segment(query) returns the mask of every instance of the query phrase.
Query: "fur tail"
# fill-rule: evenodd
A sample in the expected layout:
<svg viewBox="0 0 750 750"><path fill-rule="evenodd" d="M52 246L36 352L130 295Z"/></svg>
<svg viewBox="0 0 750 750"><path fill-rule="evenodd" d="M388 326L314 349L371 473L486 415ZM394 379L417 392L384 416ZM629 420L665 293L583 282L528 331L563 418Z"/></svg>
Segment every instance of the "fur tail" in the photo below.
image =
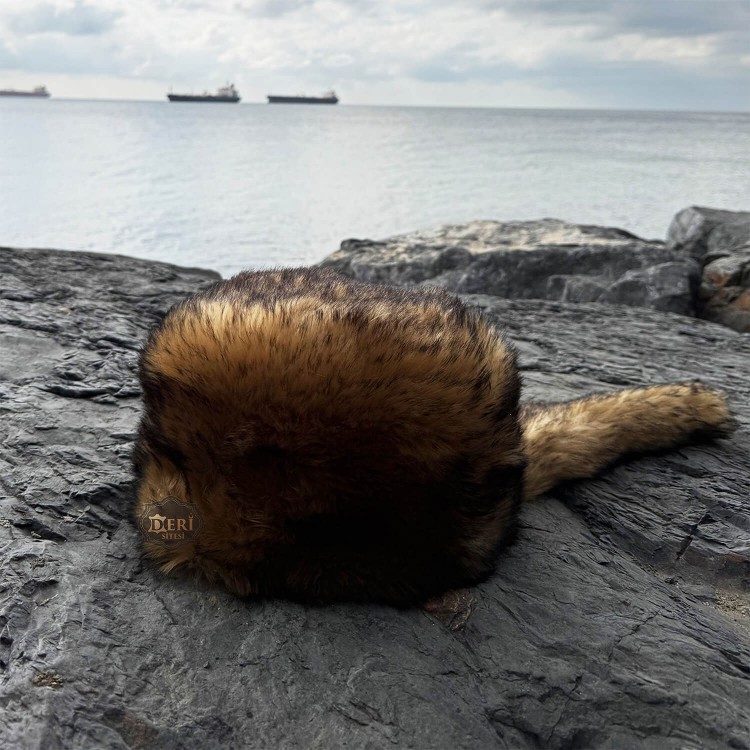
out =
<svg viewBox="0 0 750 750"><path fill-rule="evenodd" d="M612 394L598 395L562 404L528 404L522 408L521 417L527 463L525 478L525 498L530 499L547 491L563 480L591 477L620 456L668 448L701 439L729 436L736 426L723 393L706 388L700 381L616 392Z"/></svg>

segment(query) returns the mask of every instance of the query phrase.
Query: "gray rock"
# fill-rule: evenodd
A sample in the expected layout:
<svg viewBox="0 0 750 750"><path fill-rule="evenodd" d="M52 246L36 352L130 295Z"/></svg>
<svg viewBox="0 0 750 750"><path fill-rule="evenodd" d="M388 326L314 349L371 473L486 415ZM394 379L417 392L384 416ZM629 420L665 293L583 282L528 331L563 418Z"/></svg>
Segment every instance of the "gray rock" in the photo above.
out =
<svg viewBox="0 0 750 750"><path fill-rule="evenodd" d="M739 249L750 247L750 212L737 212L693 206L682 210L674 217L668 230L667 243L669 248L702 261L708 256L719 256L729 254Z"/></svg>
<svg viewBox="0 0 750 750"><path fill-rule="evenodd" d="M746 748L750 747L750 517L747 496L750 442L750 339L710 323L646 309L472 297L518 343L529 397L566 399L596 390L700 377L728 390L742 425L732 440L621 463L600 479L570 485L525 508L518 542L501 557L496 575L459 598L456 614L364 606L309 608L281 601L243 601L187 579L163 577L142 559L139 537L130 516L133 499L129 459L140 406L134 371L139 342L169 304L215 278L209 273L123 258L82 253L0 251L0 405L3 426L0 459L0 746L13 749L236 748Z"/></svg>
<svg viewBox="0 0 750 750"><path fill-rule="evenodd" d="M578 275L553 275L548 278L545 299L557 299L568 302L594 302L600 299L608 291L605 287L590 278Z"/></svg>
<svg viewBox="0 0 750 750"><path fill-rule="evenodd" d="M699 313L701 317L723 324L741 332L750 333L750 247L733 255L718 258L705 266L699 295Z"/></svg>
<svg viewBox="0 0 750 750"><path fill-rule="evenodd" d="M538 221L508 222L479 221L397 236L384 241L348 240L320 264L360 279L393 284L425 284L441 286L459 293L483 293L507 298L540 299L587 302L604 301L688 314L693 313L699 274L699 266L691 259L667 249L663 243L643 240L623 230L574 224L552 219Z"/></svg>
<svg viewBox="0 0 750 750"><path fill-rule="evenodd" d="M669 229L669 246L676 251L699 260L704 268L696 308L698 316L743 332L750 332L750 213L743 211L720 211L716 209L693 206L677 213Z"/></svg>
<svg viewBox="0 0 750 750"><path fill-rule="evenodd" d="M627 271L594 301L645 307L687 315L691 315L695 309L693 303L700 280L699 265L694 262L687 264L683 261L673 261L648 267L644 269Z"/></svg>
<svg viewBox="0 0 750 750"><path fill-rule="evenodd" d="M669 230L669 244L674 250L699 260L703 266L702 278L697 304L697 312L699 316L730 327L741 332L750 332L750 212L734 212L698 207L683 209L674 219Z"/></svg>

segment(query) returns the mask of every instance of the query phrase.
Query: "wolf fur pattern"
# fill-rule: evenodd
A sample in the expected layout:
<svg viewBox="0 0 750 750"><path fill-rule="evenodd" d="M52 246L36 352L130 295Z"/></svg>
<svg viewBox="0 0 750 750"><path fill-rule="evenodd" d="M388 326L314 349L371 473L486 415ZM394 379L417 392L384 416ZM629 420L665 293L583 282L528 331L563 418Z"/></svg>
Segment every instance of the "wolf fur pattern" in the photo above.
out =
<svg viewBox="0 0 750 750"><path fill-rule="evenodd" d="M391 287L352 280L327 269L300 268L241 273L176 304L149 336L138 365L145 403L133 460L138 478L136 517L169 495L196 508L203 525L195 539L173 547L145 541L146 551L167 572L184 567L241 595L278 596L316 603L343 600L371 600L407 606L479 581L492 571L498 551L513 538L521 505L565 480L591 477L620 456L669 448L697 440L728 436L735 427L723 394L694 381L591 396L563 404L519 403L521 384L514 349L490 323L455 296L441 289Z"/></svg>

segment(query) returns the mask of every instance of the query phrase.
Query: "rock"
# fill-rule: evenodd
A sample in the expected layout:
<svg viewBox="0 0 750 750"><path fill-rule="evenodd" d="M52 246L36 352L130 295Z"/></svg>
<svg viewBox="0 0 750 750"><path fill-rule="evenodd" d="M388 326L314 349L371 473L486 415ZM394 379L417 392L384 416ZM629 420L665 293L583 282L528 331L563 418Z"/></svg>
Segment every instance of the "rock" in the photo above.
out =
<svg viewBox="0 0 750 750"><path fill-rule="evenodd" d="M643 240L623 230L572 224L550 218L539 221L511 222L480 221L398 236L384 241L348 240L320 264L360 279L393 284L421 284L438 285L459 293L483 293L507 298L542 299L582 302L603 302L646 307L692 315L700 274L699 265L692 259L665 247L663 243Z"/></svg>
<svg viewBox="0 0 750 750"><path fill-rule="evenodd" d="M125 258L89 254L2 250L0 303L2 436L0 457L0 747L25 749L310 747L581 748L750 748L750 520L747 503L750 408L750 338L711 323L641 308L467 297L507 330L520 349L528 397L566 399L597 390L701 377L728 391L742 426L733 439L620 463L597 480L571 484L524 508L519 539L500 559L497 572L484 583L426 610L344 605L313 609L282 601L243 601L190 579L164 577L142 558L139 535L130 516L133 499L129 459L140 408L134 371L139 343L169 304L216 278L210 273Z"/></svg>
<svg viewBox="0 0 750 750"><path fill-rule="evenodd" d="M697 263L687 265L682 261L672 261L637 270L627 271L594 301L643 307L652 307L659 310L668 311L689 315L693 313L694 307L693 302L699 279Z"/></svg>
<svg viewBox="0 0 750 750"><path fill-rule="evenodd" d="M732 255L721 257L705 266L699 296L699 310L701 317L723 324L741 332L750 332L750 248Z"/></svg>
<svg viewBox="0 0 750 750"><path fill-rule="evenodd" d="M668 243L675 251L699 260L703 267L702 277L697 306L697 312L699 316L730 327L741 332L750 332L750 212L734 212L698 207L690 207L677 214L669 228Z"/></svg>
<svg viewBox="0 0 750 750"><path fill-rule="evenodd" d="M737 212L693 206L682 210L674 217L668 230L667 243L670 248L701 261L710 256L709 261L715 257L726 255L737 249L750 247L750 212Z"/></svg>

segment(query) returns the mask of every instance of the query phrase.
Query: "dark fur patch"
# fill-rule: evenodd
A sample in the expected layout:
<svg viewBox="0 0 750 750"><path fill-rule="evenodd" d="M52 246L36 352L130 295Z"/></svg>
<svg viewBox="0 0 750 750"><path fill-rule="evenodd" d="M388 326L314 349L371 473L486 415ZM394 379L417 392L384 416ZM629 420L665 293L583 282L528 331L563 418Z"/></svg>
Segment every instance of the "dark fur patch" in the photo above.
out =
<svg viewBox="0 0 750 750"><path fill-rule="evenodd" d="M523 461L516 415L520 384L513 351L481 317L442 289L400 289L353 281L325 269L283 269L243 274L218 283L173 308L148 338L139 366L145 408L136 451L140 507L170 486L182 488L204 517L205 537L197 541L186 564L244 593L275 594L308 600L373 599L405 604L480 577L490 569L497 549L512 531L522 495ZM248 530L237 525L248 518ZM330 401L320 398L330 388Z"/></svg>

